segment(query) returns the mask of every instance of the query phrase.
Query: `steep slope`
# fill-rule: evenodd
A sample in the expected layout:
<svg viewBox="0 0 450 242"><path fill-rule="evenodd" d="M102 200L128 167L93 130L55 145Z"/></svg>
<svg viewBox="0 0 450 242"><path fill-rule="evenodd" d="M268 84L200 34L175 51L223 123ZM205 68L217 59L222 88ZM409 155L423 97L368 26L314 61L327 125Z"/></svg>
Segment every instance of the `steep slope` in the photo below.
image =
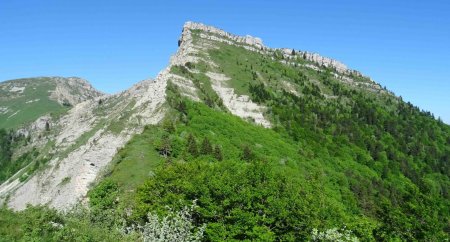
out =
<svg viewBox="0 0 450 242"><path fill-rule="evenodd" d="M336 98L331 88L322 83L320 73L329 75L333 79L351 89L367 91L372 93L391 96L392 94L370 79L356 71L348 69L345 65L335 60L312 53L291 49L272 49L264 46L261 39L248 36L242 37L231 34L216 28L197 23L187 22L184 27L179 43L179 51L173 64L171 70L172 75L171 82L180 87L182 94L195 100L202 100L211 105L223 106L233 114L251 120L266 127L271 127L270 122L263 115L265 107L252 100L249 85L255 83L271 84L278 89L283 88L289 92L298 94L298 84L293 78L301 78L312 77L307 83L328 98Z"/></svg>
<svg viewBox="0 0 450 242"><path fill-rule="evenodd" d="M40 78L30 78L6 81L0 83L0 128L16 128L34 121L40 117L48 114L57 115L66 112L70 107L86 100L104 95L96 90L86 81L82 79L74 77L67 78L59 77L42 77Z"/></svg>
<svg viewBox="0 0 450 242"><path fill-rule="evenodd" d="M113 210L124 207L140 219L145 219L146 212L163 211L166 206L178 208L197 200L197 227L206 222L206 240L309 240L314 229L321 231L339 231L349 228L361 240L420 240L439 241L448 239L449 192L450 127L409 103L405 102L370 79L334 60L299 50L266 48L258 38L235 36L215 28L195 23L186 23L179 43L182 56L172 67L166 97L174 112L167 114L165 124L149 128L142 136L136 136L118 155L106 181L117 184L122 205L110 205ZM229 115L236 115L252 123L272 130L246 126ZM212 147L219 147L221 155L212 152ZM193 103L185 98L204 103L208 106ZM134 178L127 180L127 170Z"/></svg>
<svg viewBox="0 0 450 242"><path fill-rule="evenodd" d="M94 89L88 82L82 79L74 77L65 78L61 77L42 77L38 78L32 78L13 80L0 83L0 138L2 141L2 151L0 155L0 184L16 172L34 160L36 155L32 148L39 145L34 143L37 139L42 131L48 132L54 120L65 114L75 105L84 101L93 99L103 94ZM41 143L46 141L41 139Z"/></svg>
<svg viewBox="0 0 450 242"><path fill-rule="evenodd" d="M41 126L29 134L32 140L20 149L35 151L33 162L0 186L1 197L6 198L9 206L18 209L23 209L28 204L48 204L53 207L62 208L70 207L86 194L89 184L95 179L97 174L111 159L118 149L124 145L130 138L134 134L141 131L144 125L159 122L163 109L165 82L161 74L155 81L151 80L142 81L126 91L113 96L103 96L77 104L65 115L58 119L51 121L49 131Z"/></svg>
<svg viewBox="0 0 450 242"><path fill-rule="evenodd" d="M0 186L0 198L11 207L15 209L24 209L27 204L46 204L61 209L69 208L85 196L91 183L95 180L97 175L111 160L115 154L133 135L142 131L145 125L157 123L164 115L164 107L167 82L177 76L170 73L172 67L184 62L186 56L186 50L180 48L176 55L172 57L168 67L159 73L155 80L145 80L135 85L128 90L115 95L99 97L76 105L66 114L55 120L40 118L30 125L24 128L24 132L31 140L21 147L21 153L24 153L31 162ZM46 126L50 126L49 131Z"/></svg>

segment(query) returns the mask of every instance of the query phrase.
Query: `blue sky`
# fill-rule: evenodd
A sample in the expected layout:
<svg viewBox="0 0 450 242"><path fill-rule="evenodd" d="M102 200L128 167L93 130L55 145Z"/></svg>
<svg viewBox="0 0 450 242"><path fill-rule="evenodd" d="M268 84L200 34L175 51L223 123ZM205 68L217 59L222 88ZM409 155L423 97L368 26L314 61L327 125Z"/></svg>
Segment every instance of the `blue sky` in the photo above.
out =
<svg viewBox="0 0 450 242"><path fill-rule="evenodd" d="M287 47L315 52L337 59L371 77L406 100L441 117L446 123L450 123L450 1L390 1L386 0L370 1L343 0L339 1L228 1L129 1L89 1L85 0L71 1L0 0L0 80L37 76L78 76L89 80L96 88L109 93L118 92L141 80L153 77L168 64L170 56L176 51L178 38L184 22L190 20L216 26L232 33L243 35L248 34L259 37L270 47Z"/></svg>

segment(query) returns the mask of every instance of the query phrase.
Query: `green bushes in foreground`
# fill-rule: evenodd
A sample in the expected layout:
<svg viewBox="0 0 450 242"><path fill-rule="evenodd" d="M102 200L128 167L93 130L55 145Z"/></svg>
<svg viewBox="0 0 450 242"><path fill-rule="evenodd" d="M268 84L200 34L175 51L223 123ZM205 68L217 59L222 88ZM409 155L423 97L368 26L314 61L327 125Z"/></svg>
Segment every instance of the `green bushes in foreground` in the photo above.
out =
<svg viewBox="0 0 450 242"><path fill-rule="evenodd" d="M352 220L358 220L357 216L347 216L339 205L323 197L320 190L289 175L289 172L275 167L270 163L258 161L247 162L230 160L219 162L213 162L203 159L199 159L184 163L176 163L166 166L144 184L137 192L137 204L136 215L144 219L147 213L151 211L157 211L164 215L166 205L179 209L195 200L198 206L195 210L194 219L196 225L206 224L205 235L208 241L224 241L239 240L262 241L281 241L309 240L312 228L342 227L346 220L350 225ZM363 237L369 238L372 236L364 234ZM365 231L358 231L359 235Z"/></svg>
<svg viewBox="0 0 450 242"><path fill-rule="evenodd" d="M107 228L100 223L96 223L92 222L92 215L88 210L84 209L75 210L68 213L61 213L47 207L41 206L33 207L31 206L24 210L19 212L14 212L4 209L0 209L0 241L78 241L133 241L132 235L128 236L124 236L119 230Z"/></svg>

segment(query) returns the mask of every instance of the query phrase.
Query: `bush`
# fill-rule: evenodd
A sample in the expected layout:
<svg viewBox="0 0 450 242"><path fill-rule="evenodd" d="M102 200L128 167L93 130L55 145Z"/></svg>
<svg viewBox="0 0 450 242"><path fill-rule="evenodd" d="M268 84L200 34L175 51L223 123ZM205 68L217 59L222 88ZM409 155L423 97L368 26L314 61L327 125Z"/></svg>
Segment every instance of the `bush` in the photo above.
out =
<svg viewBox="0 0 450 242"><path fill-rule="evenodd" d="M183 207L180 211L176 212L170 209L169 210L168 214L161 219L156 213L149 212L147 215L147 222L142 226L137 226L137 230L141 235L144 242L163 242L167 241L180 242L191 242L202 241L205 225L197 227L194 224L193 213L196 206L195 201L192 205ZM136 230L133 226L127 229L127 233L129 233Z"/></svg>
<svg viewBox="0 0 450 242"><path fill-rule="evenodd" d="M322 232L320 232L316 229L313 229L312 234L312 241L329 242L357 242L360 240L359 239L351 233L353 232L344 228L342 229L333 228Z"/></svg>

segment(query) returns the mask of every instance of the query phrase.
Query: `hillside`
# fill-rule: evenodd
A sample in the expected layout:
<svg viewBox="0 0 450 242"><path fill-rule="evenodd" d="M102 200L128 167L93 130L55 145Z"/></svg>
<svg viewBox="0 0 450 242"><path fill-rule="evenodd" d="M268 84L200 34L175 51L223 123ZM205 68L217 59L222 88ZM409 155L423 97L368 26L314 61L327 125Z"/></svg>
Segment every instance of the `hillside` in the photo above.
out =
<svg viewBox="0 0 450 242"><path fill-rule="evenodd" d="M98 172L102 170L110 161L119 148L123 146L135 133L141 132L144 126L158 122L162 118L165 83L145 80L132 87L128 90L114 95L102 96L75 105L65 114L51 121L49 125L42 125L42 118L37 119L31 126L23 129L31 131L24 136L21 130L11 136L12 143L10 147L11 158L4 162L14 168L17 173L12 176L0 186L0 199L17 209L24 209L27 204L47 204L61 209L68 208L76 204L80 198L86 194L90 183L94 181Z"/></svg>
<svg viewBox="0 0 450 242"><path fill-rule="evenodd" d="M144 81L119 94L95 99L76 105L66 114L57 119L51 129L39 132L41 137L27 144L16 143L16 147L30 150L28 170L23 169L0 186L0 195L7 206L22 211L20 216L10 210L2 210L3 224L21 224L26 217L30 222L19 228L0 226L0 234L14 239L39 237L51 240L90 238L95 241L109 240L108 236L133 241L158 235L158 226L164 226L166 241L185 228L184 235L191 241L200 236L206 241L309 241L326 241L330 237L344 241L447 241L450 228L450 165L450 127L392 93L369 78L335 60L297 49L273 49L265 46L260 39L249 36L241 37L210 26L189 22L184 25L177 52L171 59L169 66L153 80ZM90 210L76 209L66 213L60 213L50 208L67 211L80 202ZM26 208L27 204L50 206ZM62 225L48 228L48 222ZM18 152L14 145L10 152Z"/></svg>
<svg viewBox="0 0 450 242"><path fill-rule="evenodd" d="M0 83L0 128L8 129L20 127L34 121L38 118L45 115L50 114L55 116L64 113L74 105L79 103L102 95L99 91L95 90L88 82L82 79L73 77L69 78L55 77L42 77L40 78L30 78L6 81Z"/></svg>
<svg viewBox="0 0 450 242"><path fill-rule="evenodd" d="M0 184L22 168L29 164L32 160L47 159L47 153L38 157L36 148L43 145L47 140L40 137L43 133L48 134L57 120L68 112L76 105L85 101L94 99L103 95L103 94L96 90L85 80L74 77L67 78L59 77L39 77L6 81L0 83L0 137L2 148L2 154L0 154Z"/></svg>

